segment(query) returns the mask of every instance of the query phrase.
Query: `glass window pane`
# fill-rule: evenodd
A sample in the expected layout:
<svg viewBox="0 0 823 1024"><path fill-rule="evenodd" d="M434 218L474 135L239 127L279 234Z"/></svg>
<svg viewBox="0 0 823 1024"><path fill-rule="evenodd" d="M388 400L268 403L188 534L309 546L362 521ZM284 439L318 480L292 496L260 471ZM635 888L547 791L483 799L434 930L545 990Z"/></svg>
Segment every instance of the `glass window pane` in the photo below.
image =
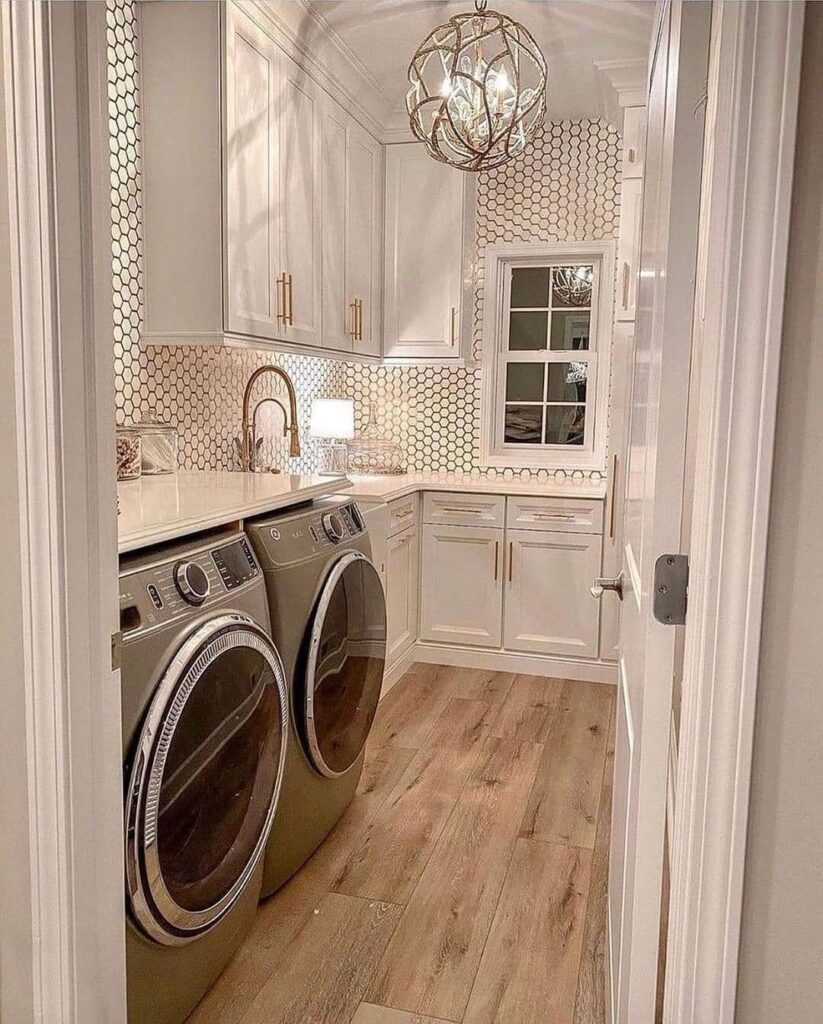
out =
<svg viewBox="0 0 823 1024"><path fill-rule="evenodd" d="M591 305L593 270L593 266L567 266L553 269L552 274L553 296L553 306L564 306L587 307Z"/></svg>
<svg viewBox="0 0 823 1024"><path fill-rule="evenodd" d="M578 362L565 362L548 364L548 378L547 401L552 402L586 402L588 368L587 364Z"/></svg>
<svg viewBox="0 0 823 1024"><path fill-rule="evenodd" d="M590 311L575 311L552 312L551 341L550 346L552 350L589 350L590 322Z"/></svg>
<svg viewBox="0 0 823 1024"><path fill-rule="evenodd" d="M506 383L506 400L511 401L530 402L532 401L543 402L544 363L512 363L507 366Z"/></svg>
<svg viewBox="0 0 823 1024"><path fill-rule="evenodd" d="M533 307L546 308L549 303L549 268L516 268L512 270L510 307L514 308Z"/></svg>
<svg viewBox="0 0 823 1024"><path fill-rule="evenodd" d="M546 409L545 444L576 445L584 444L585 418L585 406L548 406Z"/></svg>
<svg viewBox="0 0 823 1024"><path fill-rule="evenodd" d="M541 443L542 417L543 408L539 406L506 405L505 416L504 441L510 443Z"/></svg>
<svg viewBox="0 0 823 1024"><path fill-rule="evenodd" d="M512 311L510 317L509 351L543 350L547 349L548 317L548 312L534 312Z"/></svg>

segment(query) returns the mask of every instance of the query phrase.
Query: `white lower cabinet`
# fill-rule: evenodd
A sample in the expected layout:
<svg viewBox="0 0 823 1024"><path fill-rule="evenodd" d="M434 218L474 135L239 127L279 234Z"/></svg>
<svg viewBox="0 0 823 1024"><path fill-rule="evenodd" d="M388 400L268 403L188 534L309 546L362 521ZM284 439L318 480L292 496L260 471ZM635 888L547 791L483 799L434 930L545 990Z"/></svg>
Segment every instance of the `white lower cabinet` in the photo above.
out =
<svg viewBox="0 0 823 1024"><path fill-rule="evenodd" d="M387 640L386 665L390 668L408 649L416 641L417 629L419 579L419 548L417 527L413 526L388 538L386 554L386 588Z"/></svg>
<svg viewBox="0 0 823 1024"><path fill-rule="evenodd" d="M600 573L601 539L599 535L538 530L508 530L506 537L507 545L506 586L503 640L504 648L518 651L589 659L598 657L599 609L589 591L592 581Z"/></svg>
<svg viewBox="0 0 823 1024"><path fill-rule="evenodd" d="M499 528L426 524L423 529L422 592L420 635L423 640L447 643L500 648L502 636L502 605L503 577L502 564L503 530Z"/></svg>

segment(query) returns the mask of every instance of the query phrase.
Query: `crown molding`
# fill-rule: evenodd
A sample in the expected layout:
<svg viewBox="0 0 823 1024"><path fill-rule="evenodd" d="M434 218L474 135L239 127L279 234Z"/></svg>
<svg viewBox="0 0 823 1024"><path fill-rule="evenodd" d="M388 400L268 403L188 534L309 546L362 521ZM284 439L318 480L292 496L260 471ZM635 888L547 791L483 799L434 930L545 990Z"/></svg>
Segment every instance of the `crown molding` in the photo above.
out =
<svg viewBox="0 0 823 1024"><path fill-rule="evenodd" d="M618 129L622 128L622 108L646 105L646 90L648 71L648 62L643 59L595 60L594 65L599 74L602 115Z"/></svg>

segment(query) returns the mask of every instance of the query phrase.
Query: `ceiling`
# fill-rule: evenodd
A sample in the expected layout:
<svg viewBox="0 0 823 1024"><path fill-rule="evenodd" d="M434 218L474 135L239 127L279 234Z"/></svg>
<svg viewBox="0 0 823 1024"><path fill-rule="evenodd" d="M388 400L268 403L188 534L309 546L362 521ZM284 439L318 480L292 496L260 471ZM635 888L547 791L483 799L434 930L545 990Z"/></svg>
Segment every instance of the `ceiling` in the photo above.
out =
<svg viewBox="0 0 823 1024"><path fill-rule="evenodd" d="M492 0L492 7L522 23L536 39L548 62L547 117L554 119L603 116L602 81L594 62L647 59L654 4L651 0ZM404 110L408 63L416 47L431 30L456 13L473 9L471 2L448 0L312 0L307 7L345 44L380 91L387 110L396 115Z"/></svg>

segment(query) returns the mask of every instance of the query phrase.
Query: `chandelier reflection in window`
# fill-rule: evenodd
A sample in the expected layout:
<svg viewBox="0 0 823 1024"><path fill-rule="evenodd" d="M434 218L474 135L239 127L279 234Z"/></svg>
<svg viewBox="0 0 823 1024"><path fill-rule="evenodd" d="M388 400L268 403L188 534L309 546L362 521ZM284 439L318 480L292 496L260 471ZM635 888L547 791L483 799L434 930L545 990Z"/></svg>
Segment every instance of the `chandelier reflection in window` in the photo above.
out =
<svg viewBox="0 0 823 1024"><path fill-rule="evenodd" d="M536 42L524 27L507 16L487 9L487 0L476 0L474 12L456 15L437 28L420 44L409 65L410 88L406 99L412 132L425 143L431 156L465 171L480 171L499 166L523 151L542 123L546 104L546 62Z"/></svg>
<svg viewBox="0 0 823 1024"><path fill-rule="evenodd" d="M582 307L591 305L591 301L593 274L593 266L564 266L554 268L552 282L555 305Z"/></svg>

